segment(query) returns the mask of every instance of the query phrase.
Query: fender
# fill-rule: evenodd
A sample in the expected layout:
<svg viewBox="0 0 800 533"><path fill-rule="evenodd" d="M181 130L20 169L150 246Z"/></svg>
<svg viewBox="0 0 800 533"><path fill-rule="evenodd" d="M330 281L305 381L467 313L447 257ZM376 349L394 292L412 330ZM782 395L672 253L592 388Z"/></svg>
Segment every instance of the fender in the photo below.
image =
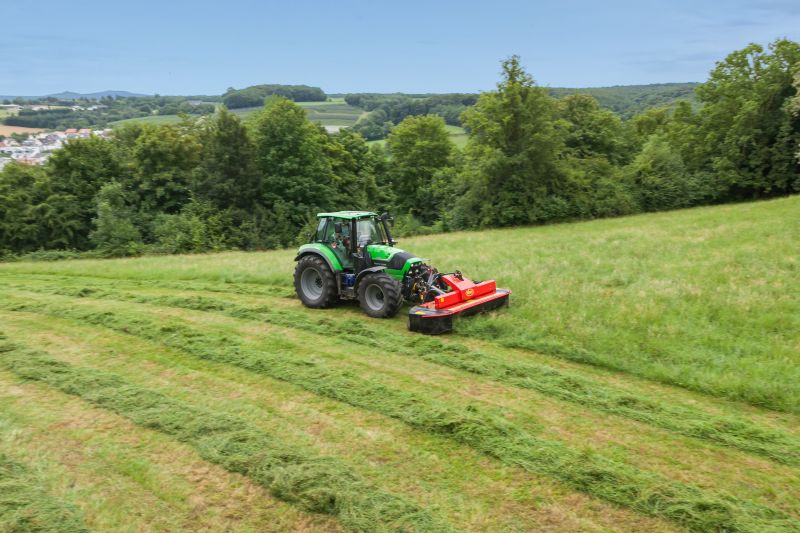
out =
<svg viewBox="0 0 800 533"><path fill-rule="evenodd" d="M358 285L364 275L376 272L380 272L386 270L386 266L376 266L368 268L363 270L357 274L354 286L357 290Z"/></svg>
<svg viewBox="0 0 800 533"><path fill-rule="evenodd" d="M311 254L318 255L324 259L333 273L336 274L342 271L343 269L337 257L328 249L319 245L303 245L298 251L298 255L293 259L298 262L303 256Z"/></svg>

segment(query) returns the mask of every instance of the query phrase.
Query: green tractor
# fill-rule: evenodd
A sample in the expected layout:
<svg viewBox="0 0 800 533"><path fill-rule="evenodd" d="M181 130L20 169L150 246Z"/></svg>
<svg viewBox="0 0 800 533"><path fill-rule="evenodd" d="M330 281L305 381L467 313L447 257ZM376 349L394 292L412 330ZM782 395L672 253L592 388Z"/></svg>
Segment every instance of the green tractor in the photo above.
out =
<svg viewBox="0 0 800 533"><path fill-rule="evenodd" d="M294 275L295 291L304 305L311 308L331 307L341 300L357 300L365 313L374 318L389 318L395 316L406 301L412 304L409 314L409 330L431 334L445 333L452 330L454 316L471 314L508 305L510 291L496 288L495 281L476 282L465 278L459 271L444 274L429 266L424 260L396 247L396 242L391 235L388 214L380 216L372 212L342 211L317 214L319 222L311 242L301 246L295 259L297 263Z"/></svg>

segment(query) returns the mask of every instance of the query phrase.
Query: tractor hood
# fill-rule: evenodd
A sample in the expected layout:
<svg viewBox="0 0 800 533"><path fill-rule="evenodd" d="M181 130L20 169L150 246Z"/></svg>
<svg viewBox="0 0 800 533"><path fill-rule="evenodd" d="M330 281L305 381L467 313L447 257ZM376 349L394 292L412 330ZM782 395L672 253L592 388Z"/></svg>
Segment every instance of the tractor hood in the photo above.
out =
<svg viewBox="0 0 800 533"><path fill-rule="evenodd" d="M401 279L412 265L418 263L426 261L414 255L399 248L387 245L379 244L372 244L367 246L367 250L373 262L378 266L385 266L388 273L393 276Z"/></svg>

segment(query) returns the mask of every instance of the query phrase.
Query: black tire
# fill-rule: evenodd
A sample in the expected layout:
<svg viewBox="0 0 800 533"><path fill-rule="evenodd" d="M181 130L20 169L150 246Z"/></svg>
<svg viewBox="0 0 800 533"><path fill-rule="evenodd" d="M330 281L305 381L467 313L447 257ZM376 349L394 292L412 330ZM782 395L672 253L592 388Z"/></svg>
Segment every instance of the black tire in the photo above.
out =
<svg viewBox="0 0 800 533"><path fill-rule="evenodd" d="M358 285L358 300L363 311L368 315L375 318L391 318L397 314L403 302L400 283L387 274L380 272L365 275Z"/></svg>
<svg viewBox="0 0 800 533"><path fill-rule="evenodd" d="M294 284L297 295L304 305L311 308L324 308L333 306L339 298L335 276L324 259L317 255L310 254L302 257L296 265L294 276Z"/></svg>

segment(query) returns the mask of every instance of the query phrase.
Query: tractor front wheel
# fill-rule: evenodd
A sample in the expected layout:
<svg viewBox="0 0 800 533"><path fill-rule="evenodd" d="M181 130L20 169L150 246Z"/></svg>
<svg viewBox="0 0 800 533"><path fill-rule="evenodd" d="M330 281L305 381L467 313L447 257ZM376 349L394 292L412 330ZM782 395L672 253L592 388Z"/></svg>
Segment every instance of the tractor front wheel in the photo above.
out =
<svg viewBox="0 0 800 533"><path fill-rule="evenodd" d="M312 308L323 308L333 306L338 301L338 291L335 277L325 260L316 255L306 255L298 261L294 275L294 283L297 295L305 306Z"/></svg>
<svg viewBox="0 0 800 533"><path fill-rule="evenodd" d="M378 273L367 274L360 282L358 286L358 297L360 305L363 311L370 316L376 318L390 318L396 315L400 308L403 302L400 284L393 278L387 274L378 272Z"/></svg>

